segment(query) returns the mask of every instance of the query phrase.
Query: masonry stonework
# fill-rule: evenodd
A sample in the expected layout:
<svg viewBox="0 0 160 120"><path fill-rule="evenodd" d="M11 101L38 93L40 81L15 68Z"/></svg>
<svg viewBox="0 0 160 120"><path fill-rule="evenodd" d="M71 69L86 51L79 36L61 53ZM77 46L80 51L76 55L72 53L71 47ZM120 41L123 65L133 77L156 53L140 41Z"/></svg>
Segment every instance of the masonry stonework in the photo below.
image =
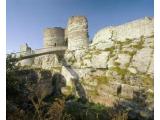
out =
<svg viewBox="0 0 160 120"><path fill-rule="evenodd" d="M68 40L68 48L69 50L73 50L81 48L87 48L88 46L88 22L86 17L82 16L74 16L70 17L68 22L66 34L68 36L66 37Z"/></svg>
<svg viewBox="0 0 160 120"><path fill-rule="evenodd" d="M44 30L44 47L46 48L50 47L63 46L65 45L64 38L64 34L65 30L63 28L57 27L53 27L55 28L48 28Z"/></svg>

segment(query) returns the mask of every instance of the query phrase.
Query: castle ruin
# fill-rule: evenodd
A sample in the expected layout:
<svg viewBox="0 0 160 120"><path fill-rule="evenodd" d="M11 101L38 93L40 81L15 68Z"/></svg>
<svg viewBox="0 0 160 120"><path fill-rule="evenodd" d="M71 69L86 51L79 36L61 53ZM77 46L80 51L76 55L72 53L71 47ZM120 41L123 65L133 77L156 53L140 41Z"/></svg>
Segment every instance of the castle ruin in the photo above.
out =
<svg viewBox="0 0 160 120"><path fill-rule="evenodd" d="M87 18L83 16L74 16L68 19L68 23L66 28L57 27L49 28L44 29L44 45L42 49L33 50L26 44L20 47L20 57L16 56L18 59L18 65L23 66L28 69L28 67L34 69L38 71L38 76L41 76L41 71L45 76L47 76L37 80L44 80L47 84L48 89L48 79L45 78L48 77L48 74L42 72L42 70L48 70L54 75L58 74L62 75L66 85L65 87L62 87L60 91L66 96L70 95L74 95L81 98L86 98L90 101L112 107L116 104L121 102L126 101L130 108L137 113L137 109L134 105L139 106L140 109L138 111L143 112L144 109L146 113L152 115L153 105L154 105L153 96L154 90L153 92L154 64L154 18L145 17L145 18L136 20L120 25L107 27L102 29L96 33L91 44L89 44L88 33L88 25ZM145 109L142 103L138 101L144 101ZM31 75L31 71L29 72L29 79ZM131 107L132 101L133 103L133 109ZM149 93L148 97L142 97L147 95ZM59 76L57 79L61 79ZM129 99L131 102L128 103ZM54 79L52 77L51 81ZM57 81L57 83L61 81Z"/></svg>
<svg viewBox="0 0 160 120"><path fill-rule="evenodd" d="M32 57L47 54L58 52L63 52L63 54L66 50L70 51L74 51L86 48L90 47L89 46L88 23L87 18L84 16L73 16L68 19L68 22L66 28L59 27L47 28L44 31L44 35L43 41L44 43L43 48L32 50L28 45L22 46L21 47L20 52L16 53L15 54L16 58L22 57L20 58L26 59L27 57L25 56ZM100 30L94 35L93 40L90 46L93 46L101 42L106 42L107 45L103 44L104 47L108 46L113 46L113 42L112 40L124 42L126 39L130 39L135 38L133 39L139 38L142 36L149 36L153 35L154 30L152 26L153 26L154 22L154 18L150 17L145 17L145 18L132 21L121 25L115 26L106 27ZM103 47L101 46L100 46L101 50Z"/></svg>
<svg viewBox="0 0 160 120"><path fill-rule="evenodd" d="M65 45L64 36L64 30L66 30L60 27L55 27L53 28L48 28L44 30L44 48L53 47L60 46L64 46Z"/></svg>
<svg viewBox="0 0 160 120"><path fill-rule="evenodd" d="M74 50L80 48L87 48L88 46L88 40L89 42L88 33L88 25L87 18L83 16L74 16L70 18L69 19L67 27L67 36L66 38L68 42L68 49L70 50Z"/></svg>
<svg viewBox="0 0 160 120"><path fill-rule="evenodd" d="M81 48L87 48L88 46L88 39L89 41L88 34L88 25L87 18L83 16L72 16L68 21L67 27L68 28L64 29L60 27L48 28L44 30L44 48L54 47L67 46L69 50L75 50Z"/></svg>

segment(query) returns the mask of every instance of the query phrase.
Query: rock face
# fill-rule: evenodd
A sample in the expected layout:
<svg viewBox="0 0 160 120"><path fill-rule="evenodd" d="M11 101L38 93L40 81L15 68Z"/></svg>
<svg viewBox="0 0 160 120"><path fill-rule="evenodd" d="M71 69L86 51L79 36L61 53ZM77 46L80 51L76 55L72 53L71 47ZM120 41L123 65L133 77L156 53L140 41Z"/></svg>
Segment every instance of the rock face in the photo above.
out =
<svg viewBox="0 0 160 120"><path fill-rule="evenodd" d="M90 101L103 104L107 106L113 106L116 104L121 104L124 106L130 107L128 109L138 110L138 113L142 112L143 113L142 109L149 112L153 111L153 92L147 92L149 91L153 91L153 63L154 49L153 18L146 18L130 22L123 25L105 28L96 33L93 39L93 41L88 47L88 27L86 17L71 17L68 23L68 27L65 31L65 38L68 42L68 50L65 51L62 62L60 62L56 54L51 54L35 57L34 62L31 66L38 66L43 69L54 70L58 67L60 72L64 77L66 81L67 89L62 87L62 92L66 94L74 92L71 90L73 89L78 92L79 96L87 98Z"/></svg>
<svg viewBox="0 0 160 120"><path fill-rule="evenodd" d="M145 18L127 23L123 25L113 27L105 28L99 31L95 36L93 40L93 43L89 45L88 49L70 50L66 51L65 55L66 64L72 66L79 77L79 80L84 88L85 89L87 98L91 101L109 106L113 106L118 101L120 102L126 100L133 100L132 104L140 105L136 101L140 101L147 105L146 101L148 94L146 93L149 89L153 90L153 48L154 48L153 44L154 40L153 29L153 18ZM153 96L150 101L153 105Z"/></svg>
<svg viewBox="0 0 160 120"><path fill-rule="evenodd" d="M27 58L29 59L25 59L18 62L18 64L20 64L22 66L32 66L34 62L34 59L32 58Z"/></svg>
<svg viewBox="0 0 160 120"><path fill-rule="evenodd" d="M153 35L154 29L153 24L154 26L154 22L153 18L146 17L143 19L141 19L130 22L122 25L116 26L115 27L113 26L105 28L96 33L96 34L93 39L93 43L99 43L100 41L102 42L107 40L111 40L112 39L118 41L122 41L122 42L127 38L129 39L138 38L143 35L144 36L149 36Z"/></svg>
<svg viewBox="0 0 160 120"><path fill-rule="evenodd" d="M107 68L107 63L109 56L110 52L101 52L92 56L91 63L94 69L95 68Z"/></svg>
<svg viewBox="0 0 160 120"><path fill-rule="evenodd" d="M133 57L133 61L132 65L135 66L136 69L141 72L146 73L148 70L152 61L153 55L153 49L151 48L142 48L142 49L138 51L136 55Z"/></svg>
<svg viewBox="0 0 160 120"><path fill-rule="evenodd" d="M73 80L78 79L78 77L75 73L74 75L74 72L72 72L71 68L63 66L62 69L61 73L64 77L65 75L66 81L66 85L68 86L72 86L73 82L72 84Z"/></svg>
<svg viewBox="0 0 160 120"><path fill-rule="evenodd" d="M86 17L82 16L74 16L70 18L69 19L67 27L67 34L66 32L67 36L66 38L68 41L68 48L69 50L73 50L85 47L88 47L88 23Z"/></svg>
<svg viewBox="0 0 160 120"><path fill-rule="evenodd" d="M32 67L45 69L46 70L53 70L53 69L61 67L60 62L59 64L58 58L56 54L48 54L46 55L42 55L34 58L34 65L33 63Z"/></svg>

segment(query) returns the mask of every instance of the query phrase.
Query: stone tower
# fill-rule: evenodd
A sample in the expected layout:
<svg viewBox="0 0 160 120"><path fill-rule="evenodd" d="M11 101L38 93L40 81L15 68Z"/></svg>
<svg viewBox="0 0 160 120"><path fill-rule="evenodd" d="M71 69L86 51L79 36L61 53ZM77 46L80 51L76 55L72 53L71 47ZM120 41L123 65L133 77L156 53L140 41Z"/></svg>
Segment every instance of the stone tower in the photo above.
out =
<svg viewBox="0 0 160 120"><path fill-rule="evenodd" d="M64 36L64 34L65 30L63 28L59 27L55 27L53 28L48 28L44 30L44 47L46 48L50 47L63 46L65 45Z"/></svg>
<svg viewBox="0 0 160 120"><path fill-rule="evenodd" d="M89 40L88 35L88 25L87 18L83 16L72 16L71 18L70 16L68 23L66 32L67 38L65 35L65 38L68 42L68 48L69 50L73 50L81 48L87 48L88 46L88 40L89 42L88 38Z"/></svg>

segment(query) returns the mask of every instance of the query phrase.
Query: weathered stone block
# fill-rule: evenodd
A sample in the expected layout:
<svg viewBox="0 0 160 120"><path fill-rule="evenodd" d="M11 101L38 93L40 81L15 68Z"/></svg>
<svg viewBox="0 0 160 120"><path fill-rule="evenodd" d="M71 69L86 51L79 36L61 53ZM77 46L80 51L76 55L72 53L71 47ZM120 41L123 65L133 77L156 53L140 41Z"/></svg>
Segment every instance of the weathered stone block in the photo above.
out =
<svg viewBox="0 0 160 120"><path fill-rule="evenodd" d="M118 59L115 61L119 63L121 68L125 68L129 66L127 66L130 62L130 60L131 56L127 54L118 54Z"/></svg>
<svg viewBox="0 0 160 120"><path fill-rule="evenodd" d="M96 54L93 55L91 60L92 62L92 67L95 68L107 68L107 63L110 52L100 52L100 53L96 55Z"/></svg>
<svg viewBox="0 0 160 120"><path fill-rule="evenodd" d="M132 66L136 67L136 68L139 72L146 73L149 65L150 65L151 59L152 61L153 49L149 48L144 48L142 49L138 51L137 50L137 54L133 56L132 62Z"/></svg>

